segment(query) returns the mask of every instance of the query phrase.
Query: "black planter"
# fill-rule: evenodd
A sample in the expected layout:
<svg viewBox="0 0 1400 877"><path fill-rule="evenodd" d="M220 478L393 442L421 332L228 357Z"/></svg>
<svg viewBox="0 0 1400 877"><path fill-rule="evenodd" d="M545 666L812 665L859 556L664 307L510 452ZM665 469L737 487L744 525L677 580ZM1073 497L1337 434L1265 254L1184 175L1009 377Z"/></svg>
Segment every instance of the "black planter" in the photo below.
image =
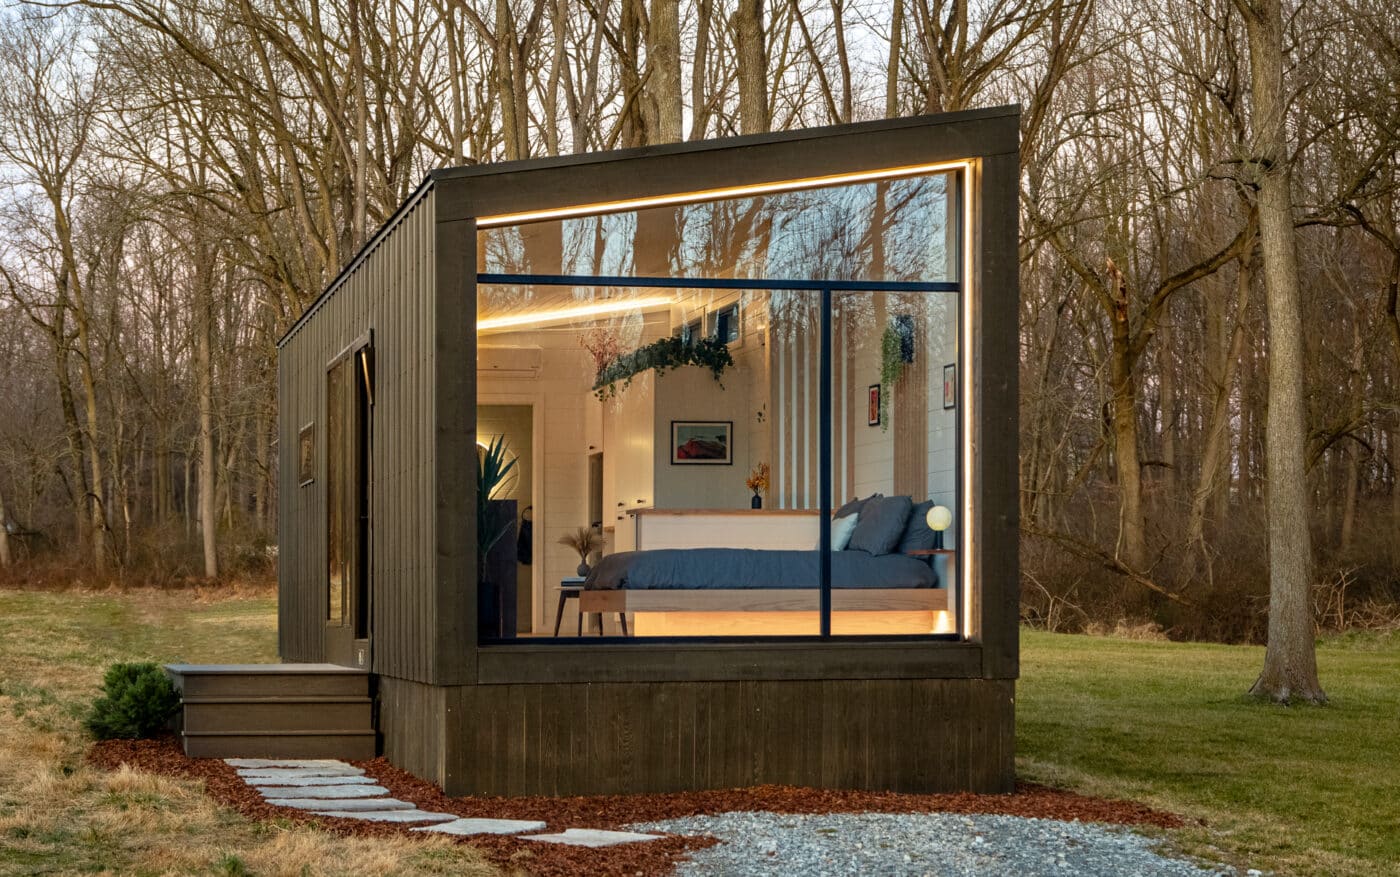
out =
<svg viewBox="0 0 1400 877"><path fill-rule="evenodd" d="M751 509L762 509L762 496L756 493L751 497Z"/></svg>

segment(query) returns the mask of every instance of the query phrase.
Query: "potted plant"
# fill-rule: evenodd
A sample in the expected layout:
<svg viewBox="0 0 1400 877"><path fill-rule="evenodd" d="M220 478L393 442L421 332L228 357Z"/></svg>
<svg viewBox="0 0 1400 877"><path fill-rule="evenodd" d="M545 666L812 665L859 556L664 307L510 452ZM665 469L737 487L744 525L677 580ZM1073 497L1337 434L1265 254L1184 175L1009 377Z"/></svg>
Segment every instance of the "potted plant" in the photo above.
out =
<svg viewBox="0 0 1400 877"><path fill-rule="evenodd" d="M558 540L559 544L570 547L580 555L580 563L577 568L577 574L581 577L586 577L590 571L587 558L602 547L601 535L591 527L579 527L574 531L567 533Z"/></svg>
<svg viewBox="0 0 1400 877"><path fill-rule="evenodd" d="M485 447L478 446L477 461L477 519L479 603L479 619L481 627L489 630L494 635L501 635L503 606L500 591L501 583L489 581L487 575L487 558L490 551L509 531L513 523L500 504L492 502L492 495L505 481L516 465L515 456L509 453L503 436L497 436Z"/></svg>

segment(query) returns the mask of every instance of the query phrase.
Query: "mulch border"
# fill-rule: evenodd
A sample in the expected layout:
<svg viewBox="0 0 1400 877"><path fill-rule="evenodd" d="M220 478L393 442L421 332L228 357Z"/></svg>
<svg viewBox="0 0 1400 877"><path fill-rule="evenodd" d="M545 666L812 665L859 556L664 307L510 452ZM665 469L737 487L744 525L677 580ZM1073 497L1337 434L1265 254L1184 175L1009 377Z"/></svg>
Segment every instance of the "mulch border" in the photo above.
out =
<svg viewBox="0 0 1400 877"><path fill-rule="evenodd" d="M736 811L767 811L792 814L942 812L968 814L990 814L1175 829L1185 824L1182 818L1133 802L1096 798L1029 783L1017 783L1016 792L1007 795L931 794L828 790L770 785L749 788L679 793L557 797L448 797L436 786L379 759L354 762L396 797L426 810L475 817L541 820L551 833L570 828L620 829L629 824ZM208 796L252 819L308 823L338 835L423 837L406 826L322 817L268 804L222 760L185 757L175 736L169 735L155 739L99 741L88 750L88 763L112 771L124 764L140 771L203 781ZM671 873L675 864L692 851L718 843L713 837L667 836L661 840L596 849L526 841L517 837L483 835L452 839L472 846L505 871L521 870L539 877L562 877L579 874L655 877Z"/></svg>

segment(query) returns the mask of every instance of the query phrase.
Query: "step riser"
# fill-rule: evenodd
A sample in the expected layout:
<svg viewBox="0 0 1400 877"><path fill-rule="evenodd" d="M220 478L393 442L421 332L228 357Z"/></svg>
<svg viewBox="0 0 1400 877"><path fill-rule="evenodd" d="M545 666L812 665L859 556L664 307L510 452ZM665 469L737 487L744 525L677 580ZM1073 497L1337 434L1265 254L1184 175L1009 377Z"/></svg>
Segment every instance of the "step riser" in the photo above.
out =
<svg viewBox="0 0 1400 877"><path fill-rule="evenodd" d="M175 681L185 698L222 697L257 697L280 696L291 697L304 696L311 697L326 696L369 697L369 684L367 674L334 675L320 674L302 676L288 673L262 675L250 674L186 675Z"/></svg>
<svg viewBox="0 0 1400 877"><path fill-rule="evenodd" d="M237 703L211 704L185 703L183 714L183 727L186 732L222 732L232 734L251 731L264 732L297 731L332 729L372 729L371 703L366 698L363 702L334 704L320 703Z"/></svg>
<svg viewBox="0 0 1400 877"><path fill-rule="evenodd" d="M348 760L368 760L375 757L375 735L370 731L362 735L323 737L314 736L276 737L228 735L184 738L184 753L190 757L235 758L334 758Z"/></svg>

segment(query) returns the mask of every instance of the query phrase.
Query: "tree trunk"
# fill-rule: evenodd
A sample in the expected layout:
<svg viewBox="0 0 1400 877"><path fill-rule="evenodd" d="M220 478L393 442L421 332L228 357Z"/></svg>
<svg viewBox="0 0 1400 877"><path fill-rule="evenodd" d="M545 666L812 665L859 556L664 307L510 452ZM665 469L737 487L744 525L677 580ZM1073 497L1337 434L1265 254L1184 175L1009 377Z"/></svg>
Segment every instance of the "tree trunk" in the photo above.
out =
<svg viewBox="0 0 1400 877"><path fill-rule="evenodd" d="M1218 362L1220 369L1214 377L1218 380L1203 441L1201 456L1199 482L1193 492L1187 527L1187 544L1189 552L1197 550L1204 541L1204 526L1207 508L1215 503L1216 521L1221 518L1218 497L1228 497L1229 477L1230 397L1236 371L1245 352L1245 322L1251 290L1253 270L1252 254L1241 259L1236 285L1237 317L1225 355Z"/></svg>
<svg viewBox="0 0 1400 877"><path fill-rule="evenodd" d="M652 130L652 143L680 142L683 137L683 107L681 77L681 50L678 0L652 0L648 30L649 45L648 62L651 67L648 86L655 114Z"/></svg>
<svg viewBox="0 0 1400 877"><path fill-rule="evenodd" d="M1176 364L1174 356L1174 332L1169 319L1162 326L1159 332L1159 359L1161 439L1162 487L1160 503L1174 504L1176 497L1177 475L1177 453L1176 432L1178 425L1176 379Z"/></svg>
<svg viewBox="0 0 1400 877"><path fill-rule="evenodd" d="M1266 436L1268 542L1270 585L1268 640L1263 670L1250 693L1286 704L1295 700L1319 703L1327 701L1317 675L1310 593L1313 572L1310 536L1307 521L1308 503L1303 339L1290 186L1291 174L1285 128L1286 102L1283 74L1283 21L1279 0L1236 0L1248 33L1254 120L1253 166L1257 173L1260 238L1268 317L1269 376Z"/></svg>
<svg viewBox="0 0 1400 877"><path fill-rule="evenodd" d="M196 365L199 426L199 517L202 531L205 577L212 579L218 577L217 544L217 525L215 479L215 456L213 426L212 305L212 284L209 276L212 269L212 254L200 248L201 265L196 268L202 276L195 293L202 299L196 304L197 311Z"/></svg>
<svg viewBox="0 0 1400 877"><path fill-rule="evenodd" d="M3 490L0 490L0 567L8 567L12 565L12 556L9 542L8 519L4 499Z"/></svg>
<svg viewBox="0 0 1400 877"><path fill-rule="evenodd" d="M1350 552L1354 537L1360 475L1360 454L1359 445L1355 440L1346 442L1346 458L1343 472L1341 522L1339 546L1344 557ZM1349 365L1349 415L1354 423L1362 422L1364 406L1364 378L1362 372L1364 364L1364 350L1360 327L1360 309L1354 309L1352 323L1352 350Z"/></svg>
<svg viewBox="0 0 1400 877"><path fill-rule="evenodd" d="M1135 572L1146 572L1147 558L1138 435L1136 384L1131 351L1131 333L1128 295L1125 280L1120 270L1110 261L1108 266L1109 290L1113 297L1111 362L1110 366L1112 423L1115 465L1120 497L1119 535L1116 556Z"/></svg>
<svg viewBox="0 0 1400 877"><path fill-rule="evenodd" d="M767 88L768 75L763 17L763 0L738 0L737 8L731 19L736 48L739 103L740 134L766 133L769 129L770 123Z"/></svg>

